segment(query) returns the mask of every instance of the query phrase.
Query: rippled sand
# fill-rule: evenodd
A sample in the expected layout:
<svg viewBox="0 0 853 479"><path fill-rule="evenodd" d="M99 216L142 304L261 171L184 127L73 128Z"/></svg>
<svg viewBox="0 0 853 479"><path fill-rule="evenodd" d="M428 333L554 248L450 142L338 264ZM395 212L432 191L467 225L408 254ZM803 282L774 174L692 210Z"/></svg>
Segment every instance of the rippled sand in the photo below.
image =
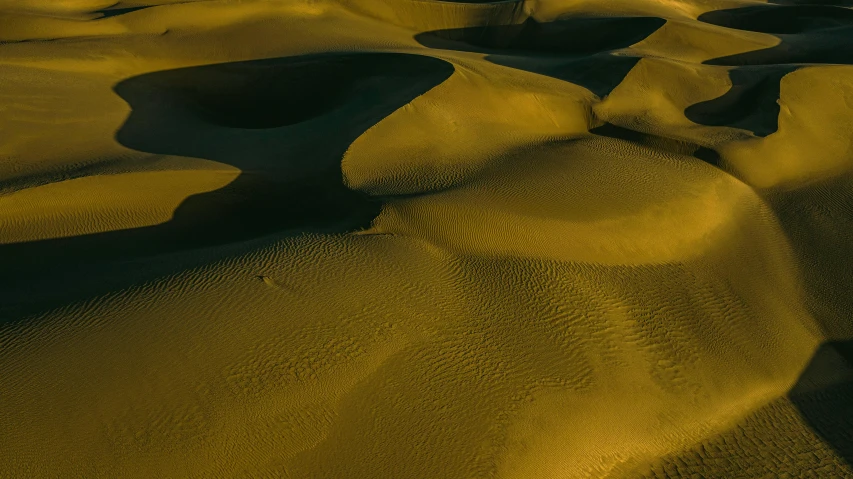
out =
<svg viewBox="0 0 853 479"><path fill-rule="evenodd" d="M853 1L643 0L555 0L448 2L425 0L127 0L0 0L0 443L0 478L163 477L410 478L853 478L853 48Z"/></svg>

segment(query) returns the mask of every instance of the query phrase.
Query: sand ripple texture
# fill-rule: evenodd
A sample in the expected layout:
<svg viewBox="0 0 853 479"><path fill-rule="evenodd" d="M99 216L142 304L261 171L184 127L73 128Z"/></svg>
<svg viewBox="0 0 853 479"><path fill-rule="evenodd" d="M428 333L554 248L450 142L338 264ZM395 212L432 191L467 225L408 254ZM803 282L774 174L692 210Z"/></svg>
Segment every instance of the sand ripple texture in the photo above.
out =
<svg viewBox="0 0 853 479"><path fill-rule="evenodd" d="M853 478L853 2L844 0L480 0L0 0L0 478L258 478L415 479L722 478Z"/></svg>

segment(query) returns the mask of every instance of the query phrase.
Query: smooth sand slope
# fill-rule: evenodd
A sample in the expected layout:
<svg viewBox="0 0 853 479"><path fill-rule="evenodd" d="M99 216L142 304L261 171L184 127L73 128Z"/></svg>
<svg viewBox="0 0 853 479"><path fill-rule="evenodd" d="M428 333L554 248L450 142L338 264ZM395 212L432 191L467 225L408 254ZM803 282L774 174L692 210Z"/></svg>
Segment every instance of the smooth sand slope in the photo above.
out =
<svg viewBox="0 0 853 479"><path fill-rule="evenodd" d="M853 477L853 2L713 0L545 0L478 2L414 0L0 0L0 477L257 478L680 478Z"/></svg>

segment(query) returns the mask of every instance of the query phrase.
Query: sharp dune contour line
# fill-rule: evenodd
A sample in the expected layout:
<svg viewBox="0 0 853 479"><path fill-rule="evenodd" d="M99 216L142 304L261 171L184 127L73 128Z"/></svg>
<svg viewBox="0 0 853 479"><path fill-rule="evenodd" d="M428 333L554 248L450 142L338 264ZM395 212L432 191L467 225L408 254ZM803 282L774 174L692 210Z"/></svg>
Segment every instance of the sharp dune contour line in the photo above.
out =
<svg viewBox="0 0 853 479"><path fill-rule="evenodd" d="M0 0L0 478L611 479L853 478L853 0Z"/></svg>

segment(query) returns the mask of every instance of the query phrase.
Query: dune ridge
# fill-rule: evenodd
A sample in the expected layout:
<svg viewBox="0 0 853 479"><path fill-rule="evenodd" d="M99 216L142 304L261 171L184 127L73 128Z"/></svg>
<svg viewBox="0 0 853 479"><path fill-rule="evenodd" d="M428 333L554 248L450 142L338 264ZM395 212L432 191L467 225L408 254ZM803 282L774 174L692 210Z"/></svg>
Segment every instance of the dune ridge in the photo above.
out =
<svg viewBox="0 0 853 479"><path fill-rule="evenodd" d="M0 259L0 452L0 477L507 478L853 477L853 304L848 291L853 279L853 70L850 65L852 2L701 0L388 0L0 1Z"/></svg>

